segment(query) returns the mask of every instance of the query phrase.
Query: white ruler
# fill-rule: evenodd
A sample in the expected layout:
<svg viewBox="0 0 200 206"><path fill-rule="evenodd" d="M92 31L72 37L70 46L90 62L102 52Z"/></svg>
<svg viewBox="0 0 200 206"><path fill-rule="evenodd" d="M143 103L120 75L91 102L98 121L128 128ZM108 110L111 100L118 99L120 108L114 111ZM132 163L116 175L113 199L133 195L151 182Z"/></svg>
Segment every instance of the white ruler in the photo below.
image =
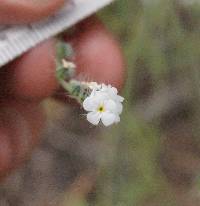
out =
<svg viewBox="0 0 200 206"><path fill-rule="evenodd" d="M114 0L72 0L70 4L66 4L63 9L53 16L43 21L37 23L21 26L7 26L1 25L0 28L0 67L4 65L22 54L37 44L46 39L59 33L80 21L81 20L87 17L98 10L112 2Z"/></svg>

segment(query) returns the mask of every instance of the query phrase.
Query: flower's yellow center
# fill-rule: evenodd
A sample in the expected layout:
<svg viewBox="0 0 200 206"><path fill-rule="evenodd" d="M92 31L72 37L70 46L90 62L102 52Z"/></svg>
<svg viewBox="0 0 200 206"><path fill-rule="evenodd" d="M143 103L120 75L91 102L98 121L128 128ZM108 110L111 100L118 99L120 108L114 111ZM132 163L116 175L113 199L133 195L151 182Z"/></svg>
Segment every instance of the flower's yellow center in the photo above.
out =
<svg viewBox="0 0 200 206"><path fill-rule="evenodd" d="M97 110L99 111L97 112L104 112L105 110L104 106L102 105L100 105Z"/></svg>

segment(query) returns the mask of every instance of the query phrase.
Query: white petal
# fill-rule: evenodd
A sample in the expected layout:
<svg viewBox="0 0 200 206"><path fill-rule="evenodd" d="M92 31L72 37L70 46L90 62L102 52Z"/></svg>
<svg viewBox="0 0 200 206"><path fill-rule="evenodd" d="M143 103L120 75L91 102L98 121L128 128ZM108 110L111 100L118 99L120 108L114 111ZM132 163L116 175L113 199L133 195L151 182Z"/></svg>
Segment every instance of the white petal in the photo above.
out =
<svg viewBox="0 0 200 206"><path fill-rule="evenodd" d="M107 90L107 85L105 85L104 83L102 84L101 85L102 90Z"/></svg>
<svg viewBox="0 0 200 206"><path fill-rule="evenodd" d="M123 105L120 103L118 103L117 106L117 113L120 114L121 114L123 109Z"/></svg>
<svg viewBox="0 0 200 206"><path fill-rule="evenodd" d="M113 95L117 95L118 91L115 87L110 86L109 90Z"/></svg>
<svg viewBox="0 0 200 206"><path fill-rule="evenodd" d="M94 102L94 98L92 97L88 97L84 100L83 104L83 108L87 111L95 111L97 106L95 100Z"/></svg>
<svg viewBox="0 0 200 206"><path fill-rule="evenodd" d="M106 99L108 99L108 98L104 93L96 91L93 91L91 95L84 100L83 104L83 108L87 111L96 111L99 106L103 104Z"/></svg>
<svg viewBox="0 0 200 206"><path fill-rule="evenodd" d="M104 102L105 110L110 112L117 113L117 105L114 101L109 99L110 100L105 100Z"/></svg>
<svg viewBox="0 0 200 206"><path fill-rule="evenodd" d="M101 115L97 112L91 112L87 114L87 120L94 125L98 125L100 121L101 117Z"/></svg>
<svg viewBox="0 0 200 206"><path fill-rule="evenodd" d="M124 100L124 98L119 95L118 94L118 90L114 87L110 86L112 85L105 86L107 85L103 85L101 90L102 92L107 93L107 94L109 97L111 99L115 101L123 102Z"/></svg>
<svg viewBox="0 0 200 206"><path fill-rule="evenodd" d="M105 126L109 126L113 124L114 122L115 124L116 116L116 115L112 113L108 112L106 112L102 114L101 118L102 122Z"/></svg>
<svg viewBox="0 0 200 206"><path fill-rule="evenodd" d="M107 92L108 94L111 88L111 85L108 85L102 84L101 91L103 92Z"/></svg>
<svg viewBox="0 0 200 206"><path fill-rule="evenodd" d="M106 94L99 91L96 91L96 93L94 97L96 102L98 102L98 104L103 102L105 100L109 98L105 95Z"/></svg>
<svg viewBox="0 0 200 206"><path fill-rule="evenodd" d="M122 96L118 95L117 94L117 98L119 102L123 102L124 100L124 98Z"/></svg>

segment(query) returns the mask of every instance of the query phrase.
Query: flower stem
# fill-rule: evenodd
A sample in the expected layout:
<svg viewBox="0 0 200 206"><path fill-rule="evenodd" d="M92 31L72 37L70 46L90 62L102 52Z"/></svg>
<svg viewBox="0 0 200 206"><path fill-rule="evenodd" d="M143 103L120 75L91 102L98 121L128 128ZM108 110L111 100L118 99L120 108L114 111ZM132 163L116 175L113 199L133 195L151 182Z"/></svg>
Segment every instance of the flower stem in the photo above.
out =
<svg viewBox="0 0 200 206"><path fill-rule="evenodd" d="M90 95L91 91L91 90L88 85L83 82L79 81L74 79L75 73L75 68L76 66L71 62L66 60L68 59L72 56L69 56L73 53L71 48L70 45L62 41L58 41L57 46L57 50L56 69L56 77L60 85L61 85L71 98L76 99L81 105L85 99Z"/></svg>

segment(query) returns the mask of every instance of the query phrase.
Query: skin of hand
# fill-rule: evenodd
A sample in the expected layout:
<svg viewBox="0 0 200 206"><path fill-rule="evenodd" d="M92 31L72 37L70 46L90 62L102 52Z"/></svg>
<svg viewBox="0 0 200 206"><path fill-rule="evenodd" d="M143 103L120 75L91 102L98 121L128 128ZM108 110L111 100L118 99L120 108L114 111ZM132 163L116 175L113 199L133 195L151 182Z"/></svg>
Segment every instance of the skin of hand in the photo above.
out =
<svg viewBox="0 0 200 206"><path fill-rule="evenodd" d="M12 171L24 162L29 156L33 148L38 144L40 137L40 132L43 128L45 120L45 116L40 103L46 98L55 94L59 87L55 78L55 39L52 38L38 45L22 56L4 67L0 69L0 179L2 180ZM72 44L75 51L75 62L77 65L78 74L82 73L95 81L109 83L116 87L121 88L124 80L124 64L123 59L118 42L113 37L107 30L103 24L96 17L90 17L76 26L76 28L72 35L66 35L65 39ZM58 9L63 4L64 0L14 0L1 0L0 13L0 23L7 23L7 24L32 22L50 15Z"/></svg>

